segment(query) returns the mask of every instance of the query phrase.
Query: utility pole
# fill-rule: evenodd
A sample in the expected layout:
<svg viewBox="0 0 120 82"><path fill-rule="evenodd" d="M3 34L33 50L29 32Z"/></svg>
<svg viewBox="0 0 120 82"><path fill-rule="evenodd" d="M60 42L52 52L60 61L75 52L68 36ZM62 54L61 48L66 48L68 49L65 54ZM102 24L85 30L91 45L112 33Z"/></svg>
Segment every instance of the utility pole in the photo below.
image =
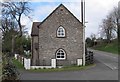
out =
<svg viewBox="0 0 120 82"><path fill-rule="evenodd" d="M0 64L2 61L2 31L0 28ZM1 25L0 27L1 28Z"/></svg>
<svg viewBox="0 0 120 82"><path fill-rule="evenodd" d="M1 57L2 47L2 31L0 28L0 55ZM1 28L1 25L0 27Z"/></svg>
<svg viewBox="0 0 120 82"><path fill-rule="evenodd" d="M120 42L120 0L118 3L118 42ZM120 45L118 45L118 51L120 51ZM119 59L120 61L120 58ZM119 65L120 65L120 64L119 63ZM119 79L119 81L120 81L120 80Z"/></svg>
<svg viewBox="0 0 120 82"><path fill-rule="evenodd" d="M118 37L120 40L119 36L120 38L120 0L118 3L118 16L119 14L118 19Z"/></svg>
<svg viewBox="0 0 120 82"><path fill-rule="evenodd" d="M85 0L81 0L81 18L83 29L83 66L85 66Z"/></svg>

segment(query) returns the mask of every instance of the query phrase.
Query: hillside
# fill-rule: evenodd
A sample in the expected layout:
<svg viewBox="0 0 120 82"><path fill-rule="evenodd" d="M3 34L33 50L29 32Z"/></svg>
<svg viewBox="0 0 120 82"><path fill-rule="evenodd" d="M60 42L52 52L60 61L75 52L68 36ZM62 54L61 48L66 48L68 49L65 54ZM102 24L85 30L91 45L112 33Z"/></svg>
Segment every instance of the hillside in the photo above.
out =
<svg viewBox="0 0 120 82"><path fill-rule="evenodd" d="M93 49L100 50L100 51L104 51L116 54L118 54L118 42L114 41L116 42L114 42L107 44L104 43L100 45L94 46Z"/></svg>

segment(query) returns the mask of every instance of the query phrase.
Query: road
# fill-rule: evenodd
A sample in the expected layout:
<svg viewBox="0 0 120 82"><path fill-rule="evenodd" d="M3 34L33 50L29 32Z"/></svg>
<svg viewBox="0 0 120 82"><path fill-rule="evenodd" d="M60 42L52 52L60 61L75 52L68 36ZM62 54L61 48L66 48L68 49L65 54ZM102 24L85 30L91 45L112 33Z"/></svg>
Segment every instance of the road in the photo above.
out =
<svg viewBox="0 0 120 82"><path fill-rule="evenodd" d="M89 49L89 50L94 52L94 55L95 59L107 66L111 69L113 70L118 69L118 55L117 54L113 54L109 53L96 50L93 50Z"/></svg>
<svg viewBox="0 0 120 82"><path fill-rule="evenodd" d="M96 65L95 67L92 67L86 70L74 71L56 72L52 72L38 73L26 71L20 71L21 73L20 79L23 80L118 80L118 59L117 55L109 53L98 51L94 50L90 50L94 52L94 57Z"/></svg>

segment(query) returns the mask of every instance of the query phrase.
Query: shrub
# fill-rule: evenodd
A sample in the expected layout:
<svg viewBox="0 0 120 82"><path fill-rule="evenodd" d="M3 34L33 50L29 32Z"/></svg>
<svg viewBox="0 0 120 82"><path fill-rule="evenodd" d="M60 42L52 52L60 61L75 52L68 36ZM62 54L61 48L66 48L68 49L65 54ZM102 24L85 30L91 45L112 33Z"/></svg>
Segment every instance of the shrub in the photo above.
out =
<svg viewBox="0 0 120 82"><path fill-rule="evenodd" d="M3 75L2 79L5 80L18 80L18 75L21 74L17 71L16 67L12 64L8 64L10 63L6 64L3 68Z"/></svg>
<svg viewBox="0 0 120 82"><path fill-rule="evenodd" d="M37 70L37 68L34 69Z"/></svg>

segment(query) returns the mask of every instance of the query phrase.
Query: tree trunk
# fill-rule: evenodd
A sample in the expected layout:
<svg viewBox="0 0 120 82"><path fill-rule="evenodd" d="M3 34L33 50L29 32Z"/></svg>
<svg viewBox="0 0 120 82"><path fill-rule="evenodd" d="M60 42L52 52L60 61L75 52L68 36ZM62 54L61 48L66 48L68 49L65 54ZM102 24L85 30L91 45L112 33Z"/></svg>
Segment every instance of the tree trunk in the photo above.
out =
<svg viewBox="0 0 120 82"><path fill-rule="evenodd" d="M21 19L21 14L20 14L18 19L18 23L20 32L20 35L18 36L22 37L22 30Z"/></svg>

